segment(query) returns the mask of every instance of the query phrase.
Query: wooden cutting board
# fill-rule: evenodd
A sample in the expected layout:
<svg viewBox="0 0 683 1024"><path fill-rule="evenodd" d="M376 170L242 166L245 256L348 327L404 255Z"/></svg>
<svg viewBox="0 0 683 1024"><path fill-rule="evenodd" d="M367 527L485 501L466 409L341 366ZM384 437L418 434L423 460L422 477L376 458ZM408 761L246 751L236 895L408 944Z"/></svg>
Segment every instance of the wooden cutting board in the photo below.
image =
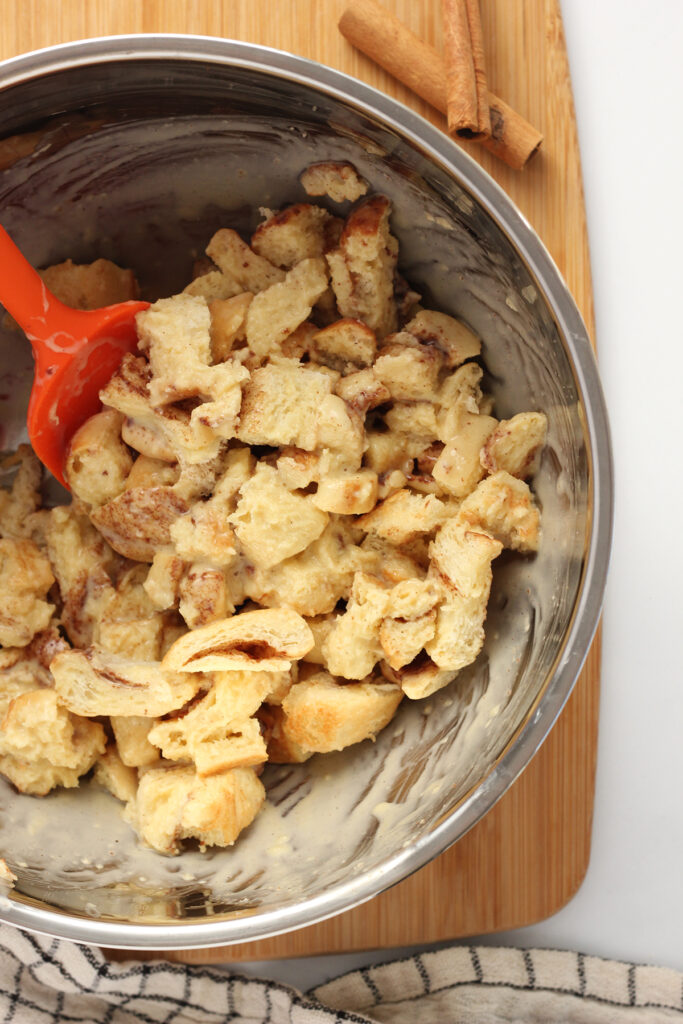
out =
<svg viewBox="0 0 683 1024"><path fill-rule="evenodd" d="M431 942L523 926L545 918L563 906L579 888L589 859L597 736L600 654L598 637L569 702L545 744L515 785L488 815L449 851L396 887L355 910L295 933L232 947L162 954L167 958L197 963L268 959ZM471 143L468 151L494 176L539 233L563 274L592 334L594 324L588 248L577 133L563 31L557 0L481 0L490 88L545 133L543 147L524 172L513 171ZM44 46L90 36L137 32L178 32L228 37L287 50L342 70L382 89L442 128L445 119L347 44L335 27L346 0L137 0L4 0L0 56L4 58ZM440 0L384 0L385 4L425 40L441 48Z"/></svg>

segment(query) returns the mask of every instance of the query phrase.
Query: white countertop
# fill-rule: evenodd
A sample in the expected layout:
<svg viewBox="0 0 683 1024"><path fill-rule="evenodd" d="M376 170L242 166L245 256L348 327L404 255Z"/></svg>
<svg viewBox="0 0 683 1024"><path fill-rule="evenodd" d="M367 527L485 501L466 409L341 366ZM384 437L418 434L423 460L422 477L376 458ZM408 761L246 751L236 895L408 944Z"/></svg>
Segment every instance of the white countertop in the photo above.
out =
<svg viewBox="0 0 683 1024"><path fill-rule="evenodd" d="M683 968L683 613L679 579L683 578L683 548L678 536L683 508L683 437L679 410L683 371L683 329L677 306L683 291L683 203L682 199L683 135L678 122L683 94L683 4L678 0L648 3L643 0L565 0L562 4L579 126L594 284L599 358L611 421L616 473L616 517L611 569L605 600L600 731L592 854L585 882L573 900L555 916L537 925L482 940L495 943L575 949L612 958ZM345 955L254 964L238 968L307 988L361 964L390 959L403 951L384 950L377 954Z"/></svg>
<svg viewBox="0 0 683 1024"><path fill-rule="evenodd" d="M683 330L676 306L683 290L681 172L683 139L676 123L676 109L683 94L683 5L675 0L650 5L638 0L564 0L563 9L579 129L595 295L598 353L612 428L616 483L614 546L604 609L604 636L596 798L591 859L585 883L567 907L545 923L502 937L508 942L575 948L611 957L650 962L683 969L683 665L679 652L683 629L683 603L680 590L683 556L678 536L679 510L683 509L683 458L678 440L680 382L683 377Z"/></svg>

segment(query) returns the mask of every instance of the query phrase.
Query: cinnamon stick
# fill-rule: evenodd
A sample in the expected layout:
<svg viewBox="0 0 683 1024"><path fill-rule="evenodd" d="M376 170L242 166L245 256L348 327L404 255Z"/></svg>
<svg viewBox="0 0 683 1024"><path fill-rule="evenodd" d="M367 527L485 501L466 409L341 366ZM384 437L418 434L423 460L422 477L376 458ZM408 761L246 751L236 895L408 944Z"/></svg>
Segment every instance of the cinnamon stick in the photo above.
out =
<svg viewBox="0 0 683 1024"><path fill-rule="evenodd" d="M346 39L436 109L445 114L447 110L447 78L444 58L432 47L424 42L376 0L351 0L339 21L339 28ZM488 97L491 122L491 135L477 142L515 169L521 169L538 149L544 137L532 125L496 96L489 92Z"/></svg>
<svg viewBox="0 0 683 1024"><path fill-rule="evenodd" d="M449 132L464 138L479 139L491 135L491 129L481 20L478 0L442 0L445 60L447 84L447 116Z"/></svg>

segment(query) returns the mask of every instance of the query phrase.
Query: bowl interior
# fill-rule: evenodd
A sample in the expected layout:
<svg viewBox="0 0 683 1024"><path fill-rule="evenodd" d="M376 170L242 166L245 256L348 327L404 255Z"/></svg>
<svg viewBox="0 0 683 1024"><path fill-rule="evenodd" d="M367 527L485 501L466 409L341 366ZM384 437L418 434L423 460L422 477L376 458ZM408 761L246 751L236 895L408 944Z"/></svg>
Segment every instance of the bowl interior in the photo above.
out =
<svg viewBox="0 0 683 1024"><path fill-rule="evenodd" d="M484 357L497 417L540 408L549 418L549 440L534 487L544 516L542 548L534 558L504 555L496 564L484 652L452 685L423 702L404 701L397 717L377 740L297 766L268 767L263 777L270 801L234 848L165 858L140 848L111 797L88 785L36 800L0 784L0 851L19 874L18 901L81 919L140 924L220 923L221 942L264 934L311 919L333 890L349 906L411 871L474 821L467 808L474 792L479 815L508 785L497 762L525 721L544 712L542 696L561 660L582 584L592 482L584 411L574 370L543 283L536 278L502 225L484 208L467 173L450 166L385 118L273 64L262 50L259 63L151 55L84 63L6 85L0 127L0 217L34 265L104 256L135 269L146 298L172 293L188 281L192 263L217 227L230 226L248 232L259 221L258 209L306 199L297 176L311 161L350 159L374 189L392 198L401 272L432 306L463 318L484 340ZM28 346L20 336L3 328L0 338L0 408L4 449L25 440L25 413L33 366ZM113 931L111 944L132 942L128 933Z"/></svg>

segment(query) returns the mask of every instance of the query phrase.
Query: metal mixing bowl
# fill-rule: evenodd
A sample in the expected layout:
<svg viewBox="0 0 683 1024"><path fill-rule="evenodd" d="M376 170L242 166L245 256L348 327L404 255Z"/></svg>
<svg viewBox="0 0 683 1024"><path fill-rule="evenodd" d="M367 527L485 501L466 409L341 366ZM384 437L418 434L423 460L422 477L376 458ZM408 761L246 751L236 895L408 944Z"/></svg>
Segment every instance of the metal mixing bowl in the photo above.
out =
<svg viewBox="0 0 683 1024"><path fill-rule="evenodd" d="M612 488L608 426L596 368L584 325L558 272L534 232L494 182L464 153L425 121L375 90L334 71L267 48L197 37L141 36L87 41L30 54L0 65L0 137L21 136L0 145L0 219L35 265L105 256L136 270L146 295L168 294L188 281L193 260L218 226L254 227L260 208L305 199L296 175L313 160L350 159L370 184L394 202L393 229L401 243L400 270L432 306L463 317L480 336L498 417L541 408L549 418L549 438L535 488L543 513L543 541L537 556L504 555L496 562L485 650L450 686L424 702L404 701L397 718L376 740L296 766L269 767L263 776L271 802L234 848L165 858L140 848L111 797L89 785L34 800L1 785L0 851L19 875L17 887L1 904L0 917L25 928L111 947L192 947L256 939L311 923L350 908L399 881L449 846L486 813L530 760L560 712L578 675L598 620L610 545ZM3 448L25 440L25 410L31 375L30 347L15 333L4 331L0 340Z"/></svg>

